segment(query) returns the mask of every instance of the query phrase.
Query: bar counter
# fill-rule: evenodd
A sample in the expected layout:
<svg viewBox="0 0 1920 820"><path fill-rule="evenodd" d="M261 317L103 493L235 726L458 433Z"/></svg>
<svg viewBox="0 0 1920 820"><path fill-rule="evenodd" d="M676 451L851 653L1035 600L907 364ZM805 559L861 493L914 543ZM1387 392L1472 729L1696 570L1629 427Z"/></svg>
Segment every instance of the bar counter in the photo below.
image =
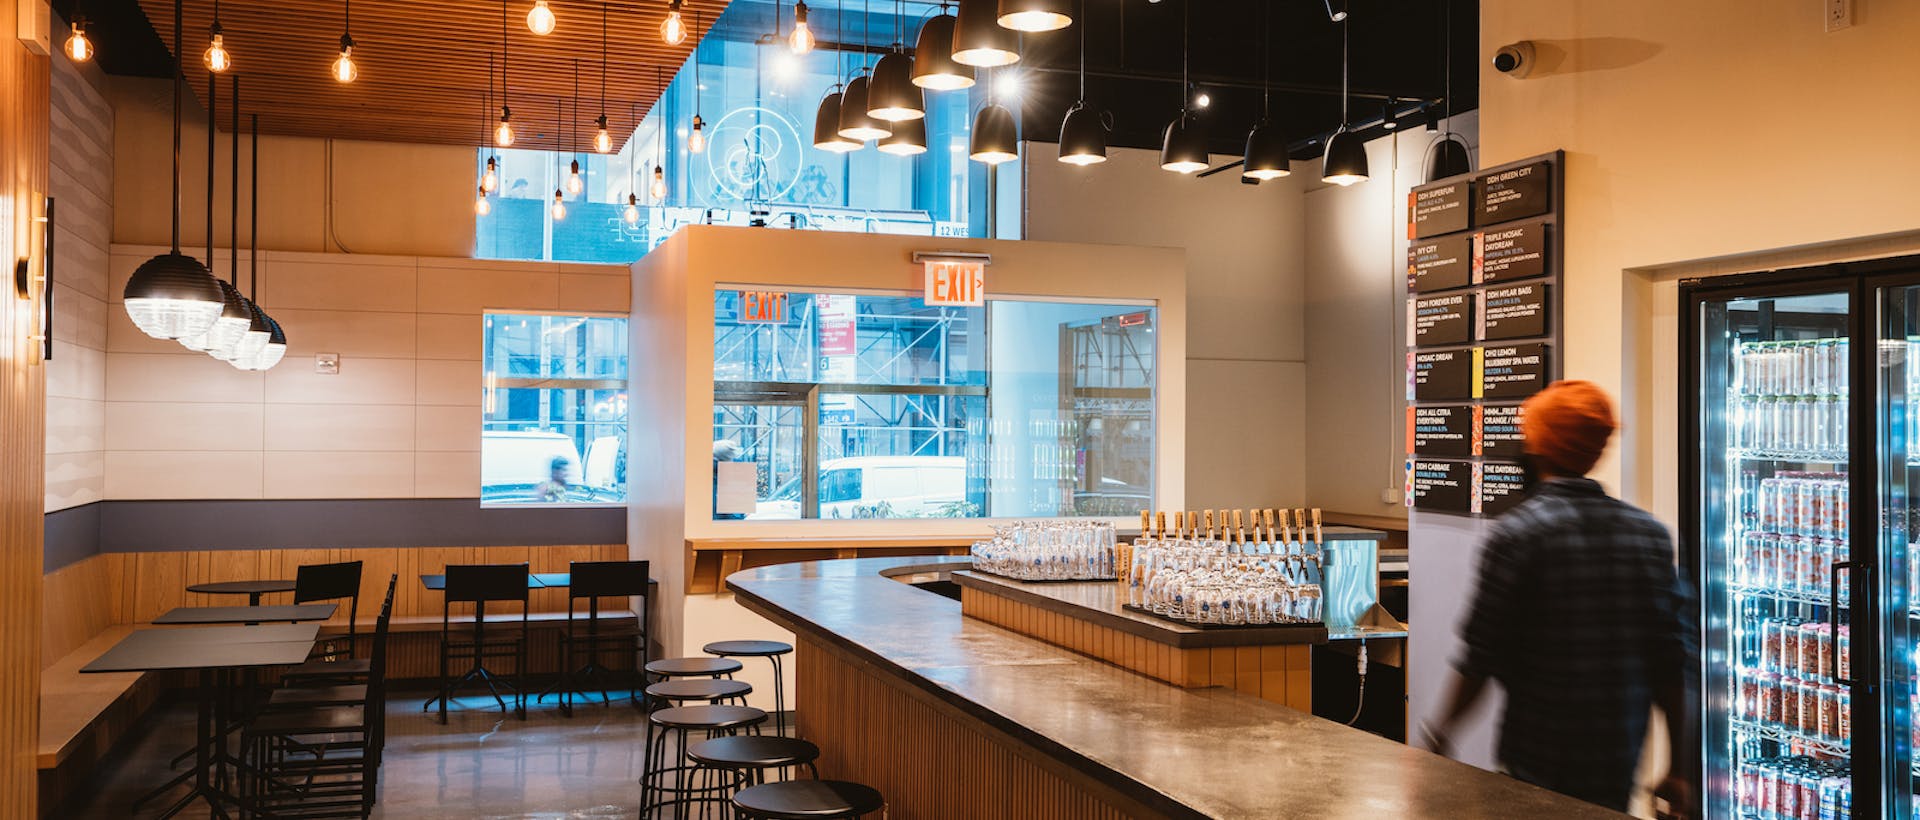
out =
<svg viewBox="0 0 1920 820"><path fill-rule="evenodd" d="M726 582L741 604L795 633L798 648L796 707L802 735L822 745L821 774L866 782L884 792L893 818L998 817L1046 818L1205 817L1214 818L1619 817L1613 812L1222 687L1180 688L961 614L959 602L890 577L918 575L923 579L967 566L966 558L926 556L819 561L768 566L735 573Z"/></svg>

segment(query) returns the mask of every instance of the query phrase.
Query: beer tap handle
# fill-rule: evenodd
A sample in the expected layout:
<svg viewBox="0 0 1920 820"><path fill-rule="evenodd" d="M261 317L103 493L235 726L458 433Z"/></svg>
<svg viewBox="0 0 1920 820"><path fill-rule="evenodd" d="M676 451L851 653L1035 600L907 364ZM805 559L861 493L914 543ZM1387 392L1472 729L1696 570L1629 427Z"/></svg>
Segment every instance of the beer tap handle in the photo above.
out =
<svg viewBox="0 0 1920 820"><path fill-rule="evenodd" d="M1215 540L1215 515L1213 510L1210 509L1203 512L1206 538L1209 542Z"/></svg>
<svg viewBox="0 0 1920 820"><path fill-rule="evenodd" d="M1312 508L1312 521L1314 536L1314 541L1316 549L1320 548L1323 544L1322 515L1322 508Z"/></svg>
<svg viewBox="0 0 1920 820"><path fill-rule="evenodd" d="M1167 515L1165 511L1158 511L1155 517L1155 541L1164 541L1167 530Z"/></svg>
<svg viewBox="0 0 1920 820"><path fill-rule="evenodd" d="M1182 511L1175 511L1173 514L1173 525L1176 540L1185 537L1186 531L1186 514Z"/></svg>
<svg viewBox="0 0 1920 820"><path fill-rule="evenodd" d="M1140 539L1145 540L1150 538L1152 518L1150 511L1144 509L1140 511Z"/></svg>

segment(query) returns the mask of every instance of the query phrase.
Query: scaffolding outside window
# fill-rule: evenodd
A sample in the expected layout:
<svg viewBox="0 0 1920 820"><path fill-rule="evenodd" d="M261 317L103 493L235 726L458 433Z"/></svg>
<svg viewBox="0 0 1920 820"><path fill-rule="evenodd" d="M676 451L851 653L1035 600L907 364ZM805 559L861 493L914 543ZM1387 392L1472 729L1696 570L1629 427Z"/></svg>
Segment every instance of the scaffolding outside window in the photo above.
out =
<svg viewBox="0 0 1920 820"><path fill-rule="evenodd" d="M611 316L493 313L484 316L480 495L483 505L568 504L623 504L626 499L626 432L628 371L627 318Z"/></svg>

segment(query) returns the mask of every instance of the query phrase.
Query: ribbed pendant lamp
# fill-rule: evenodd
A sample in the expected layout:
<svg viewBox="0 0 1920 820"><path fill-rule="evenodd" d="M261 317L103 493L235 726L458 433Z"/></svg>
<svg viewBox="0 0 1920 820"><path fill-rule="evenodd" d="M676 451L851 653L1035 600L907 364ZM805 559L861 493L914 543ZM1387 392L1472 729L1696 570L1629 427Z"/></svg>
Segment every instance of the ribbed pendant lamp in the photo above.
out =
<svg viewBox="0 0 1920 820"><path fill-rule="evenodd" d="M1271 92L1270 79L1272 34L1270 16L1263 3L1263 39L1262 62L1263 110L1261 119L1249 134L1243 156L1242 177L1260 182L1290 175L1290 162L1285 132L1271 121Z"/></svg>
<svg viewBox="0 0 1920 820"><path fill-rule="evenodd" d="M1208 153L1206 147L1206 133L1203 125L1187 105L1192 88L1189 78L1191 0L1182 0L1183 34L1182 107L1177 117L1164 128L1160 168L1182 174L1190 174L1208 168Z"/></svg>
<svg viewBox="0 0 1920 820"><path fill-rule="evenodd" d="M975 83L973 67L954 62L952 55L956 18L948 12L948 5L943 1L939 14L923 23L916 41L912 81L916 86L931 90L951 90L972 87Z"/></svg>
<svg viewBox="0 0 1920 820"><path fill-rule="evenodd" d="M1073 20L1068 0L998 0L998 24L1006 29L1023 32L1044 32L1058 30L1072 24Z"/></svg>
<svg viewBox="0 0 1920 820"><path fill-rule="evenodd" d="M175 339L197 337L207 332L219 317L225 305L224 293L206 267L196 260L180 253L180 212L181 208L180 155L183 74L179 54L184 50L176 48L174 68L173 131L173 179L172 242L170 251L147 260L135 270L123 292L125 309L131 321L145 334L155 339ZM180 1L176 0L174 10L174 42L179 43L182 30Z"/></svg>
<svg viewBox="0 0 1920 820"><path fill-rule="evenodd" d="M1348 129L1348 90L1350 70L1348 35L1349 19L1341 21L1343 57L1342 74L1342 126L1328 139L1323 156L1323 181L1344 187L1366 181L1369 176L1365 147L1358 134Z"/></svg>
<svg viewBox="0 0 1920 820"><path fill-rule="evenodd" d="M1017 33L998 25L998 0L960 0L951 52L953 60L961 64L979 67L991 67L1009 65L1019 61Z"/></svg>
<svg viewBox="0 0 1920 820"><path fill-rule="evenodd" d="M1107 131L1103 112L1095 109L1086 102L1086 32L1087 26L1084 0L1081 0L1079 15L1081 38L1079 60L1079 98L1066 114L1060 133L1058 160L1064 163L1084 166L1106 162L1106 139Z"/></svg>
<svg viewBox="0 0 1920 820"><path fill-rule="evenodd" d="M927 152L926 123L925 118L899 121L893 124L893 134L878 141L877 148L881 152L897 156L911 156Z"/></svg>

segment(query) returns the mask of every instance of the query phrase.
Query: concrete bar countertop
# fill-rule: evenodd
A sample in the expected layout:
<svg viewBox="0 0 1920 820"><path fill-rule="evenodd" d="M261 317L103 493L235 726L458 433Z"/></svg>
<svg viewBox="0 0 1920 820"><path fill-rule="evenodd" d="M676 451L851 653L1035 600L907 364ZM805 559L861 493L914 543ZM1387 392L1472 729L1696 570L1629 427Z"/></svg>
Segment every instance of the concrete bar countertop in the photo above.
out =
<svg viewBox="0 0 1920 820"><path fill-rule="evenodd" d="M958 601L891 579L890 575L935 573L967 566L965 557L911 556L804 562L761 567L732 574L726 583L741 604L794 632L845 650L968 715L1168 816L1224 818L1597 818L1623 815L1250 696L1222 688L1182 689L962 615Z"/></svg>

